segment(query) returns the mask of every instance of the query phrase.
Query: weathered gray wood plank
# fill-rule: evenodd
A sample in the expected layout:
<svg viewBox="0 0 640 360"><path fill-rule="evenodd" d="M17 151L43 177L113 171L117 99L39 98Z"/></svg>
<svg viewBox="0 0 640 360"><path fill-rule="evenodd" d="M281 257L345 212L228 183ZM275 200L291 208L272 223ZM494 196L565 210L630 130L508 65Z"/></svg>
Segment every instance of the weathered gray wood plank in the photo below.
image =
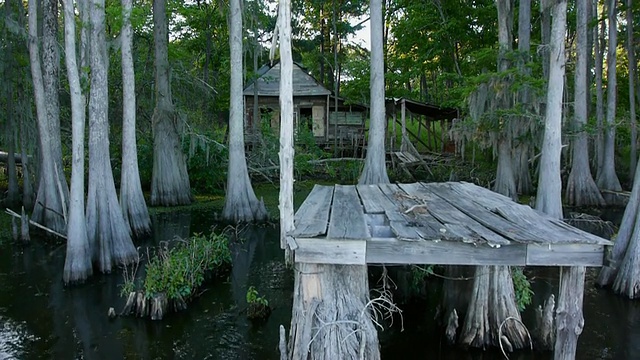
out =
<svg viewBox="0 0 640 360"><path fill-rule="evenodd" d="M367 239L371 237L366 222L362 204L354 186L335 185L334 194L330 217L329 226L327 233L328 239Z"/></svg>
<svg viewBox="0 0 640 360"><path fill-rule="evenodd" d="M295 230L290 235L294 237L312 237L327 234L327 229L330 209L333 197L334 187L330 186L315 185L313 189L295 214L294 221Z"/></svg>
<svg viewBox="0 0 640 360"><path fill-rule="evenodd" d="M480 242L486 242L494 246L498 245L501 246L512 244L509 240L497 233L487 228L483 225L467 215L431 191L428 184L408 184L412 186L407 188L407 190L420 197L428 204L427 208L433 217L446 224L457 229L457 232L469 241Z"/></svg>
<svg viewBox="0 0 640 360"><path fill-rule="evenodd" d="M604 259L604 246L595 244L530 244L527 248L527 265L550 266L602 266Z"/></svg>
<svg viewBox="0 0 640 360"><path fill-rule="evenodd" d="M339 240L333 239L329 240L325 238L297 238L298 248L295 252L295 262L327 264L362 265L366 264L366 240Z"/></svg>
<svg viewBox="0 0 640 360"><path fill-rule="evenodd" d="M489 229L508 239L522 243L528 243L543 242L546 240L534 231L536 230L522 226L518 223L510 221L499 215L489 211L485 208L474 202L466 195L461 195L460 193L453 190L450 183L440 184L431 183L426 188L431 192L448 202L459 210Z"/></svg>
<svg viewBox="0 0 640 360"><path fill-rule="evenodd" d="M395 204L392 203L387 196L386 197L377 185L357 185L356 188L359 194L361 200L364 207L364 211L368 214L384 214L386 209L394 208Z"/></svg>
<svg viewBox="0 0 640 360"><path fill-rule="evenodd" d="M455 265L511 265L524 266L526 258L526 245L516 244L499 248L492 248L487 245L477 245L448 241L429 241L425 240L415 241L404 241L393 239L386 239L374 238L367 241L366 260L368 264L432 264Z"/></svg>
<svg viewBox="0 0 640 360"><path fill-rule="evenodd" d="M442 231L443 225L434 218L426 209L427 205L418 198L414 197L403 189L401 185L386 186L380 185L381 190L396 203L395 207L399 216L396 214L390 214L399 222L403 222L414 231L422 238L428 240L444 239L448 234Z"/></svg>
<svg viewBox="0 0 640 360"><path fill-rule="evenodd" d="M489 210L500 215L509 220L524 225L533 230L540 232L539 236L547 242L552 243L584 243L608 245L611 244L609 241L576 228L569 225L560 220L552 218L526 205L519 204L502 195L485 188L469 183L453 183L451 188L461 194L474 195L472 200L483 206Z"/></svg>

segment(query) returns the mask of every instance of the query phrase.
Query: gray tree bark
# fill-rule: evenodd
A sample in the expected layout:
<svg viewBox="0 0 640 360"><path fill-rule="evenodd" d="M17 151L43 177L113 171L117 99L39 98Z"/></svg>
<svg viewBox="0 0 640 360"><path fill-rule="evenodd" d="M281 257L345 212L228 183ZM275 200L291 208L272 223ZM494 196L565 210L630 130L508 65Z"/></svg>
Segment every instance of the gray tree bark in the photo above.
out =
<svg viewBox="0 0 640 360"><path fill-rule="evenodd" d="M294 155L293 126L293 65L291 43L291 1L284 0L279 3L278 23L280 38L280 57L281 61L280 94L279 98L281 115L280 130L280 186L279 199L280 221L280 247L285 250L285 261L292 260L290 251L286 241L287 234L294 229L293 181Z"/></svg>
<svg viewBox="0 0 640 360"><path fill-rule="evenodd" d="M459 341L462 345L483 348L490 346L500 346L499 330L501 323L511 316L517 321L506 321L503 334L514 349L525 348L527 337L525 330L517 323L521 318L516 303L510 267L506 266L476 266L472 294ZM513 165L511 130L514 124L507 124L498 136L498 167L495 188L494 190L512 198L517 198ZM513 18L513 0L496 0L498 16L500 53L498 60L498 70L502 72L506 71L510 65L506 55L511 49ZM510 105L510 101L505 96L501 96L498 100L498 107L503 109Z"/></svg>
<svg viewBox="0 0 640 360"><path fill-rule="evenodd" d="M385 96L383 43L382 39L383 31L382 4L381 0L370 0L371 18L371 56L370 71L371 75L370 85L371 89L370 112L370 125L365 164L359 179L359 184L365 184L388 183L389 180L386 167L385 134L385 124L386 120L385 109Z"/></svg>
<svg viewBox="0 0 640 360"><path fill-rule="evenodd" d="M637 64L635 54L634 41L633 14L632 12L633 0L626 0L627 40L627 50L629 67L629 87L630 119L631 135L630 158L630 166L629 177L631 182L633 182L637 160L637 130L636 111L635 84L637 68Z"/></svg>
<svg viewBox="0 0 640 360"><path fill-rule="evenodd" d="M596 138L595 142L596 162L596 177L599 177L603 170L604 162L604 109L603 76L603 63L605 44L605 21L599 21L598 8L598 0L593 0L592 5L592 21L597 21L598 25L593 27L593 38L595 58L594 70L595 74L596 90Z"/></svg>
<svg viewBox="0 0 640 360"><path fill-rule="evenodd" d="M5 44L4 65L4 82L5 112L6 117L4 139L7 145L8 155L6 167L8 180L7 196L4 201L6 206L13 208L19 204L20 200L19 188L16 167L15 148L16 150L16 132L15 128L17 113L14 105L15 101L14 98L16 83L13 74L16 70L14 60L15 57L13 44L14 40L13 34L9 34L7 26L4 26L3 36ZM11 23L13 10L12 1L5 1L4 6L5 24Z"/></svg>
<svg viewBox="0 0 640 360"><path fill-rule="evenodd" d="M179 138L179 120L172 99L170 80L170 68L168 58L168 26L166 16L166 0L153 0L154 37L155 49L156 105L152 119L154 142L154 154L151 190L151 205L170 206L190 204L192 200L185 156L182 150L182 145Z"/></svg>
<svg viewBox="0 0 640 360"><path fill-rule="evenodd" d="M107 64L107 53L105 27L105 0L92 0L89 4L91 54L90 58L91 70L89 109L89 183L86 213L87 230L89 241L95 262L101 271L107 273L112 270L113 265L127 264L137 259L138 255L130 236L128 228L125 223L123 214L118 202L110 161L109 150Z"/></svg>
<svg viewBox="0 0 640 360"><path fill-rule="evenodd" d="M604 142L603 165L602 170L597 176L597 185L602 190L607 190L617 192L622 190L620 183L615 170L615 123L617 96L616 62L617 34L617 2L614 0L610 0L608 4L608 20L609 24L608 39L607 66L607 105L606 122ZM608 204L619 204L620 198L614 194L608 193L603 196Z"/></svg>
<svg viewBox="0 0 640 360"><path fill-rule="evenodd" d="M244 144L244 97L242 93L243 86L242 39L243 24L242 17L241 0L231 0L229 18L231 70L230 93L229 146L229 154L227 188L225 203L222 214L223 219L235 223L243 222L264 221L268 216L263 202L258 200L252 187L247 168Z"/></svg>
<svg viewBox="0 0 640 360"><path fill-rule="evenodd" d="M122 0L122 23L121 37L123 96L122 163L120 191L120 204L124 217L125 222L135 237L142 237L151 233L151 223L141 186L138 164L136 141L136 110L135 77L132 53L132 34L131 15L133 0Z"/></svg>
<svg viewBox="0 0 640 360"><path fill-rule="evenodd" d="M500 347L499 327L504 322L502 334L507 339L514 349L520 349L528 346L528 337L524 328L516 321L505 321L510 316L520 321L520 315L516 305L510 268L506 266L476 266L473 288L469 306L459 341L462 345L476 347L484 349L491 346Z"/></svg>
<svg viewBox="0 0 640 360"><path fill-rule="evenodd" d="M576 266L572 267L561 267L559 297L558 305L556 311L556 335L554 353L554 360L575 359L578 337L582 332L584 325L584 319L582 313L585 272L585 267L581 266Z"/></svg>
<svg viewBox="0 0 640 360"><path fill-rule="evenodd" d="M63 277L64 284L82 282L92 274L92 258L88 241L85 214L84 182L85 178L84 151L85 116L86 110L85 97L82 91L76 58L76 41L75 14L72 0L63 0L64 14L64 27L65 57L71 98L72 132L72 167L69 209L69 218L67 230L67 245Z"/></svg>
<svg viewBox="0 0 640 360"><path fill-rule="evenodd" d="M518 65L522 73L529 75L530 71L527 65L529 61L531 26L531 0L520 0L519 5L518 32L518 50L520 53L520 59ZM516 142L514 150L514 159L516 190L518 194L530 194L533 189L529 164L530 142L525 140L521 140ZM531 94L526 84L518 94L520 104L522 104L525 111L529 111L529 104L531 104ZM529 124L531 122L526 115L519 118L518 125L520 132L526 133L526 129L531 128Z"/></svg>
<svg viewBox="0 0 640 360"><path fill-rule="evenodd" d="M68 190L62 167L58 105L58 65L59 59L56 40L57 32L57 1L47 0L45 4L43 31L43 44L44 54L41 62L38 41L37 10L37 3L29 0L29 49L39 136L40 156L40 165L38 183L38 189L32 216L32 220L53 230L62 233L66 233L66 210L68 195Z"/></svg>
<svg viewBox="0 0 640 360"><path fill-rule="evenodd" d="M514 125L509 121L500 132L498 136L498 161L496 175L496 181L494 185L494 190L517 201L517 193L514 168L512 129ZM512 50L513 28L513 4L512 0L496 0L498 15L498 35L499 39L498 72L504 72L509 68L510 64L506 54ZM511 106L511 98L506 95L502 95L497 101L499 101L498 108L504 109Z"/></svg>
<svg viewBox="0 0 640 360"><path fill-rule="evenodd" d="M377 332L370 318L371 305L368 298L367 266L347 265L332 265L297 263L295 275L292 316L289 343L289 360L327 360L340 359L351 360L362 359L373 360L380 359Z"/></svg>
<svg viewBox="0 0 640 360"><path fill-rule="evenodd" d="M566 0L561 0L552 6L553 15L550 45L549 82L548 81L545 117L545 129L540 164L536 202L536 209L558 219L562 218L562 212L561 191L562 183L560 175L562 105L564 85L565 45L564 44L566 25Z"/></svg>
<svg viewBox="0 0 640 360"><path fill-rule="evenodd" d="M573 129L575 133L572 149L572 166L567 185L565 195L568 204L576 206L604 206L605 202L592 176L589 164L589 151L587 135L584 128L588 118L588 107L587 88L588 70L587 66L589 53L588 42L588 23L587 10L588 4L584 1L579 1L576 6L577 30L574 99L574 108Z"/></svg>

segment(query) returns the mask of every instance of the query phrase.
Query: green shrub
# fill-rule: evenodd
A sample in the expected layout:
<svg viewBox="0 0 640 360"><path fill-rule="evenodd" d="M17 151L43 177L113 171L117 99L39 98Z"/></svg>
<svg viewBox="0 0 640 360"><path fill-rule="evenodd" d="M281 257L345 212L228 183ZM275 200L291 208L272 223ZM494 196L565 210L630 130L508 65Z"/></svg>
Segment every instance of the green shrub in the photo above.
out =
<svg viewBox="0 0 640 360"><path fill-rule="evenodd" d="M201 234L194 234L189 240L180 240L174 247L170 248L163 246L159 249L157 255L149 260L146 266L146 275L143 286L146 298L150 298L157 294L165 293L169 300L190 298L197 288L203 284L207 275L213 272L219 271L231 263L231 256L226 236L212 233L209 237Z"/></svg>

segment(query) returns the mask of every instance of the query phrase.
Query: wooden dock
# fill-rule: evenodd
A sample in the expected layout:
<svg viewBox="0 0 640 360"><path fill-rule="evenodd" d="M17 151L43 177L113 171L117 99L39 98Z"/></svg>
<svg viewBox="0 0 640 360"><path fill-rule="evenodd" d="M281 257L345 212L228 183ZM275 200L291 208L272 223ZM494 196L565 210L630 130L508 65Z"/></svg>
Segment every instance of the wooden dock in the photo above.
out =
<svg viewBox="0 0 640 360"><path fill-rule="evenodd" d="M326 264L360 265L369 264L415 264L557 266L602 266L605 246L611 242L570 226L499 194L471 183L451 182L447 183L430 183L316 186L295 214L295 229L288 234L289 247L295 251L295 262Z"/></svg>

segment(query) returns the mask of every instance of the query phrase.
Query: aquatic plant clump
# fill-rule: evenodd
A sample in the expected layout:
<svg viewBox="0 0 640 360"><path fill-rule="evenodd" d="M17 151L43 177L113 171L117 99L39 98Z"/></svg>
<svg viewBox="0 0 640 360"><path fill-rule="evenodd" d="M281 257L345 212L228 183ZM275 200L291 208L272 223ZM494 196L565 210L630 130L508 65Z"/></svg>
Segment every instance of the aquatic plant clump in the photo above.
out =
<svg viewBox="0 0 640 360"><path fill-rule="evenodd" d="M136 286L135 276L136 268L129 272L125 271L125 282L122 288L121 296L127 296L127 302L122 312L123 315L135 314L142 317L150 316L154 320L161 320L169 308L177 312L187 308L186 302L193 298L198 288L203 285L206 279L228 267L231 262L231 254L226 236L213 233L208 236L200 234L195 234L188 240L180 240L170 248L165 244L159 247L155 256L151 257L145 267L145 276L141 286Z"/></svg>

